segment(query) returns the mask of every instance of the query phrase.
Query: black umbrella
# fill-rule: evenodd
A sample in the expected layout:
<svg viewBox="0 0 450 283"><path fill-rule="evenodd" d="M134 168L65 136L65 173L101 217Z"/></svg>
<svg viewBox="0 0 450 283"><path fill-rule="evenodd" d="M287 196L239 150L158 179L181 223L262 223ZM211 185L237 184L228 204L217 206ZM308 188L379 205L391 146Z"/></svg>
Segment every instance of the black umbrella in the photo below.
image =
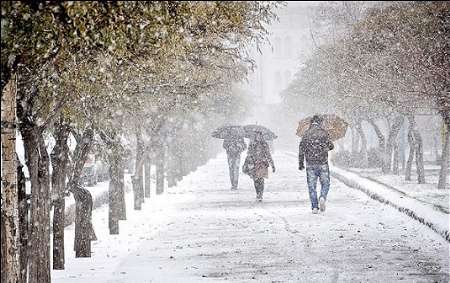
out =
<svg viewBox="0 0 450 283"><path fill-rule="evenodd" d="M240 126L232 125L228 125L230 126L223 126L218 128L212 133L212 137L222 139L234 139L243 138L245 134L244 129Z"/></svg>
<svg viewBox="0 0 450 283"><path fill-rule="evenodd" d="M273 140L277 138L277 136L269 129L263 126L259 125L247 125L243 127L245 132L245 137L250 139L254 139L255 137L256 132L258 132L262 133L264 139L267 140Z"/></svg>

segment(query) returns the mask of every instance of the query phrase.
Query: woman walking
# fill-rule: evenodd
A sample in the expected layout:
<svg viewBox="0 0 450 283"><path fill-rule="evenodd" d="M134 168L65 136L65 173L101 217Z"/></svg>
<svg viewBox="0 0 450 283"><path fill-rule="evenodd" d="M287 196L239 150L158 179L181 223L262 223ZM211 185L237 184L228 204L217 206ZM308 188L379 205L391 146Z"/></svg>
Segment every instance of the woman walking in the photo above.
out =
<svg viewBox="0 0 450 283"><path fill-rule="evenodd" d="M243 167L243 172L248 175L254 180L254 184L256 192L256 199L259 203L262 201L264 189L264 178L268 178L268 167L271 166L273 172L275 172L275 168L273 160L267 142L265 141L261 132L256 132L255 137L251 142L248 149L248 153Z"/></svg>

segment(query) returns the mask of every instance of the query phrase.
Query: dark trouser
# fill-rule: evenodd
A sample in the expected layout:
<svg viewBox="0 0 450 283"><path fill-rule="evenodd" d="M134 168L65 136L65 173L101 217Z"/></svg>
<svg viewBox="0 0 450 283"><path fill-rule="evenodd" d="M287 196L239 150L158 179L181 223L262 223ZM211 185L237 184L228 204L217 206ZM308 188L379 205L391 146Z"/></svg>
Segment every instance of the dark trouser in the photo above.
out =
<svg viewBox="0 0 450 283"><path fill-rule="evenodd" d="M230 179L232 187L232 188L236 189L238 186L239 173L240 161L240 154L238 155L228 155L228 159L229 171Z"/></svg>
<svg viewBox="0 0 450 283"><path fill-rule="evenodd" d="M262 198L263 193L264 189L264 178L255 178L254 180L254 184L257 196L257 198Z"/></svg>

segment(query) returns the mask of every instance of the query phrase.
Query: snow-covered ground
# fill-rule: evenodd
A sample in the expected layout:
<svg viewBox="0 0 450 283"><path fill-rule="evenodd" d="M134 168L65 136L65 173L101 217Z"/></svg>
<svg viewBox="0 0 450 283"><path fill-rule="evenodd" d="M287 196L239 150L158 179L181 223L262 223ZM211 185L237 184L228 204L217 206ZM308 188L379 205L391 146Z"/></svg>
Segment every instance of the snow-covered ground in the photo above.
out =
<svg viewBox="0 0 450 283"><path fill-rule="evenodd" d="M132 211L132 196L127 194L128 210L128 220L121 222L120 235L107 235L107 207L98 208L93 214L95 228L99 240L94 242L92 258L75 259L72 251L73 243L73 225L66 228L66 271L52 271L53 282L198 282L209 281L248 282L436 282L449 282L449 244L432 230L392 208L371 199L366 195L333 179L326 213L317 215L311 214L304 173L297 170L297 159L290 154L279 152L274 157L278 171L267 180L263 203L256 203L254 190L250 178L241 174L239 192L230 191L226 158L223 154L201 167L163 195L147 199L142 211Z"/></svg>
<svg viewBox="0 0 450 283"><path fill-rule="evenodd" d="M425 169L426 175L426 184L417 184L417 177L413 169L412 180L410 181L405 181L404 175L382 174L379 169L361 169L353 168L348 170L355 172L362 176L366 177L394 188L408 196L429 204L435 205L441 210L449 213L449 208L450 202L449 198L450 194L450 184L447 184L448 188L447 190L438 189L437 187L439 170L440 170L439 166L433 165L426 165Z"/></svg>

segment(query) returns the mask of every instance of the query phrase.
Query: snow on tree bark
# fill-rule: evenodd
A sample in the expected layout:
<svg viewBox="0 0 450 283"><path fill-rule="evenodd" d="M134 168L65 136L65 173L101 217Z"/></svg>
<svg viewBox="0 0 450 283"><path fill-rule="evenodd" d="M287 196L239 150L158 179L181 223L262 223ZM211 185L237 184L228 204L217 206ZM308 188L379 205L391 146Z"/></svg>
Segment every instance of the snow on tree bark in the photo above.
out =
<svg viewBox="0 0 450 283"><path fill-rule="evenodd" d="M156 161L156 194L161 194L164 192L165 176L165 148L163 144L162 143L158 145Z"/></svg>
<svg viewBox="0 0 450 283"><path fill-rule="evenodd" d="M28 266L28 238L29 222L29 218L28 214L29 210L28 200L29 198L26 192L26 183L25 176L22 169L24 167L18 161L17 172L18 179L17 186L18 184L19 218L19 234L20 247L19 251L20 269L20 278L19 282L27 282Z"/></svg>
<svg viewBox="0 0 450 283"><path fill-rule="evenodd" d="M17 172L16 147L15 149L16 138L16 99L17 83L14 75L9 81L2 92L1 107L1 135L2 157L2 191L1 195L2 199L2 254L2 282L10 283L19 281L20 275L19 248L19 239L18 202Z"/></svg>
<svg viewBox="0 0 450 283"><path fill-rule="evenodd" d="M77 144L74 155L75 162L72 174L68 184L69 190L74 195L76 206L75 226L74 249L77 257L90 257L91 253L91 241L96 239L92 224L92 197L89 191L83 188L80 183L80 179L83 167L86 161L92 145L94 135L94 131L88 126L83 132L80 138L77 139Z"/></svg>
<svg viewBox="0 0 450 283"><path fill-rule="evenodd" d="M379 152L381 159L381 168L383 173L387 173L388 172L386 164L386 155L385 157L386 151L386 141L385 137L380 129L376 123L373 119L368 119L369 124L371 124L378 138L379 148Z"/></svg>
<svg viewBox="0 0 450 283"><path fill-rule="evenodd" d="M146 198L150 198L151 196L151 163L148 152L146 155L146 158L144 162L144 197Z"/></svg>
<svg viewBox="0 0 450 283"><path fill-rule="evenodd" d="M408 159L406 164L405 175L405 180L407 181L411 181L412 167L415 151L415 145L414 136L412 132L412 131L411 127L408 132L408 138L409 150Z"/></svg>
<svg viewBox="0 0 450 283"><path fill-rule="evenodd" d="M144 145L142 139L140 126L136 126L135 132L136 144L135 168L132 178L132 182L134 197L134 210L141 210L144 199L143 173L143 167L145 159Z"/></svg>
<svg viewBox="0 0 450 283"><path fill-rule="evenodd" d="M361 142L361 146L360 151L362 160L360 160L360 166L363 168L367 168L368 166L367 144L367 141L366 136L362 128L361 122L359 121L358 121L355 126L356 130L359 135Z"/></svg>
<svg viewBox="0 0 450 283"><path fill-rule="evenodd" d="M447 184L449 183L448 178L448 171L450 159L450 129L447 124L446 128L447 128L444 134L444 137L442 151L441 166L439 175L438 188L439 189L445 189Z"/></svg>
<svg viewBox="0 0 450 283"><path fill-rule="evenodd" d="M52 189L53 211L53 269L58 270L63 270L65 261L64 242L65 212L66 181L69 149L67 143L70 131L68 126L64 122L62 115L60 121L55 126L55 137L56 143L51 153L52 169Z"/></svg>
<svg viewBox="0 0 450 283"><path fill-rule="evenodd" d="M395 145L396 142L397 144L397 140L398 134L404 122L404 117L402 116L397 116L394 120L390 129L388 137L388 141L386 149L387 167L390 172L393 168L393 153Z"/></svg>
<svg viewBox="0 0 450 283"><path fill-rule="evenodd" d="M92 222L92 206L93 204L92 197L89 191L78 184L74 184L71 189L72 194L73 193L76 203L75 233L74 242L74 249L76 257L91 257L91 241L97 240L93 227Z"/></svg>

